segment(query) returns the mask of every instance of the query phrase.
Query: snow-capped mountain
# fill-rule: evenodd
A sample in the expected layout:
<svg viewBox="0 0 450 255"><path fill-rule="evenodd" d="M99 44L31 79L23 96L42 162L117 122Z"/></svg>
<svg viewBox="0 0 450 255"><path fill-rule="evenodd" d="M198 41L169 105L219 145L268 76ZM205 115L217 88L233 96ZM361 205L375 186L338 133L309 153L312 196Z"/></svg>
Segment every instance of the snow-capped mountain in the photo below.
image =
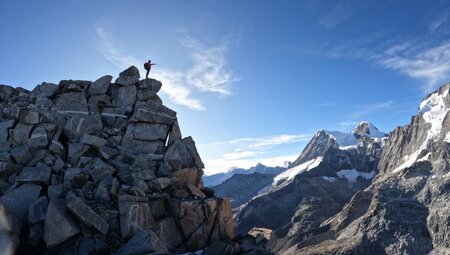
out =
<svg viewBox="0 0 450 255"><path fill-rule="evenodd" d="M374 125L367 122L361 122L351 133L321 130L316 133L290 168L275 177L272 185L263 192L246 204L240 207L235 217L236 224L235 228L238 233L245 233L254 226L280 230L277 233L278 238L282 238L290 233L305 232L319 226L322 221L340 211L346 202L358 191L368 186L375 175L385 134L377 130Z"/></svg>
<svg viewBox="0 0 450 255"><path fill-rule="evenodd" d="M450 105L450 82L428 96L420 104L418 115L412 117L410 124L394 129L385 140L378 166L379 173L369 187L356 193L338 213L320 223L318 227L310 229L307 233L295 230L287 235L277 230L269 242L270 250L277 254L433 254L450 254Z"/></svg>

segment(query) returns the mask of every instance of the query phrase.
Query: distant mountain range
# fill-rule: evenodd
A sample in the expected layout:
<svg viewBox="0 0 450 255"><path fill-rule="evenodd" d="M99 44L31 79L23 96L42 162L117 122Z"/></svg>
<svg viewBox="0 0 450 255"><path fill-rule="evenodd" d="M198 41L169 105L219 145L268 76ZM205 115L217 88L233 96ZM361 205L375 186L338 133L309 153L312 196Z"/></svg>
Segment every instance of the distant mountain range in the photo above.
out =
<svg viewBox="0 0 450 255"><path fill-rule="evenodd" d="M266 166L260 163L255 166L248 169L238 168L234 168L226 172L210 175L203 175L204 185L208 187L219 185L236 174L246 175L255 173L266 174L276 175L284 171L291 166L291 162L286 162L284 167L280 167L282 166L272 167Z"/></svg>

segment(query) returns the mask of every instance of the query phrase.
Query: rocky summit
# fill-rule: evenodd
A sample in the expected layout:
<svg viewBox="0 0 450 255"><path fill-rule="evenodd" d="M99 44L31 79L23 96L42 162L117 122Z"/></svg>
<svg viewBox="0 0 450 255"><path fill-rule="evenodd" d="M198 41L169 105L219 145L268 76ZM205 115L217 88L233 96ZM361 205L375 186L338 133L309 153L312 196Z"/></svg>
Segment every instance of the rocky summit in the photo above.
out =
<svg viewBox="0 0 450 255"><path fill-rule="evenodd" d="M175 111L165 107L157 94L163 84L155 79L140 80L139 70L133 66L123 71L113 83L112 76L107 75L95 81L63 80L58 84L42 83L31 92L24 89L0 85L0 245L3 253L32 254L147 254L176 253L200 250L217 241L227 241L233 237L232 208L229 200L215 197L213 192L203 187L202 175L204 166L191 137L182 138Z"/></svg>

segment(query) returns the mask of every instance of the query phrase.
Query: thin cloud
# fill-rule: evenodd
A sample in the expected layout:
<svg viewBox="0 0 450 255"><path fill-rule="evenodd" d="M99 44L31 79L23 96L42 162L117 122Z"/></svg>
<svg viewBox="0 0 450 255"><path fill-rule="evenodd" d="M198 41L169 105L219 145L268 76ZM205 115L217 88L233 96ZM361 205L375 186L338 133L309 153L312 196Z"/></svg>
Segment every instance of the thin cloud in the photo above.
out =
<svg viewBox="0 0 450 255"><path fill-rule="evenodd" d="M448 8L443 11L439 14L435 16L437 17L430 23L429 28L429 32L432 33L444 30L444 32L449 32L448 26L450 25L450 8Z"/></svg>
<svg viewBox="0 0 450 255"><path fill-rule="evenodd" d="M340 24L342 23L349 18L353 11L352 5L351 5L349 1L340 1L333 10L319 19L319 23L329 29L332 29L336 27Z"/></svg>
<svg viewBox="0 0 450 255"><path fill-rule="evenodd" d="M391 100L387 101L377 102L374 103L364 104L355 105L354 107L355 111L351 114L351 119L356 119L372 114L376 112L385 110L389 109L393 106L394 102Z"/></svg>
<svg viewBox="0 0 450 255"><path fill-rule="evenodd" d="M430 47L422 47L419 49L415 49L411 50L409 47L399 48L396 55L387 57L380 60L380 62L383 67L398 71L411 77L423 80L426 82L422 87L424 91L429 92L441 83L448 82L450 75L450 41L446 41L438 45Z"/></svg>
<svg viewBox="0 0 450 255"><path fill-rule="evenodd" d="M214 93L221 95L231 95L231 89L230 84L238 79L226 68L226 59L225 55L227 48L225 45L214 48L209 48L205 47L199 42L191 38L189 38L181 42L182 47L185 47L189 52L189 56L193 62L192 68L185 70L172 70L159 67L153 72L164 85L161 91L166 94L169 100L176 104L187 107L194 110L205 110L205 108L199 99L192 97L192 89L195 88L203 92ZM135 56L128 54L121 48L117 46L114 39L111 34L107 33L103 27L97 26L95 29L99 52L108 60L119 68L125 68L138 63L143 63L147 60L136 58ZM141 73L146 72L140 69Z"/></svg>
<svg viewBox="0 0 450 255"><path fill-rule="evenodd" d="M191 93L189 89L182 85L183 78L183 74L182 72L159 68L154 72L164 85L162 88L162 92L164 92L173 103L184 106L194 110L203 110L205 109L199 100L191 97ZM98 48L104 57L119 68L126 68L132 65L136 65L138 63L144 63L145 60L136 58L132 55L124 53L122 49L115 45L114 38L101 27L96 27L95 29L99 44ZM140 70L142 74L144 70Z"/></svg>
<svg viewBox="0 0 450 255"><path fill-rule="evenodd" d="M189 50L194 63L193 67L187 71L187 81L201 91L216 93L222 95L230 95L231 91L230 84L238 79L234 77L231 71L226 68L226 60L225 56L227 51L226 43L218 47L206 47L198 41L188 37L181 41L182 46Z"/></svg>
<svg viewBox="0 0 450 255"><path fill-rule="evenodd" d="M303 134L294 135L286 134L272 136L254 137L240 138L231 140L227 142L219 142L213 144L219 146L228 145L234 149L233 151L226 153L221 156L221 160L227 161L228 160L238 160L247 159L249 160L257 156L266 154L272 149L277 146L286 144L290 144L307 141L309 140L311 136ZM205 146L200 145L201 148ZM212 144L207 145L211 146Z"/></svg>

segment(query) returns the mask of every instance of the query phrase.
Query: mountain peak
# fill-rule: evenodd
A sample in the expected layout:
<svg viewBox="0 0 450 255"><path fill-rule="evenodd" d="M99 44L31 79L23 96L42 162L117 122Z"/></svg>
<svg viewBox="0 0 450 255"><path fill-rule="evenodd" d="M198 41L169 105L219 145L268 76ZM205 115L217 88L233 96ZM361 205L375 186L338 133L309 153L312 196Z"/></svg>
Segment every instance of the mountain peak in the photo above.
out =
<svg viewBox="0 0 450 255"><path fill-rule="evenodd" d="M362 136L364 137L365 136L371 138L381 138L386 137L386 134L378 130L372 123L365 121L363 121L355 127L351 133L352 134L356 137L358 138Z"/></svg>

